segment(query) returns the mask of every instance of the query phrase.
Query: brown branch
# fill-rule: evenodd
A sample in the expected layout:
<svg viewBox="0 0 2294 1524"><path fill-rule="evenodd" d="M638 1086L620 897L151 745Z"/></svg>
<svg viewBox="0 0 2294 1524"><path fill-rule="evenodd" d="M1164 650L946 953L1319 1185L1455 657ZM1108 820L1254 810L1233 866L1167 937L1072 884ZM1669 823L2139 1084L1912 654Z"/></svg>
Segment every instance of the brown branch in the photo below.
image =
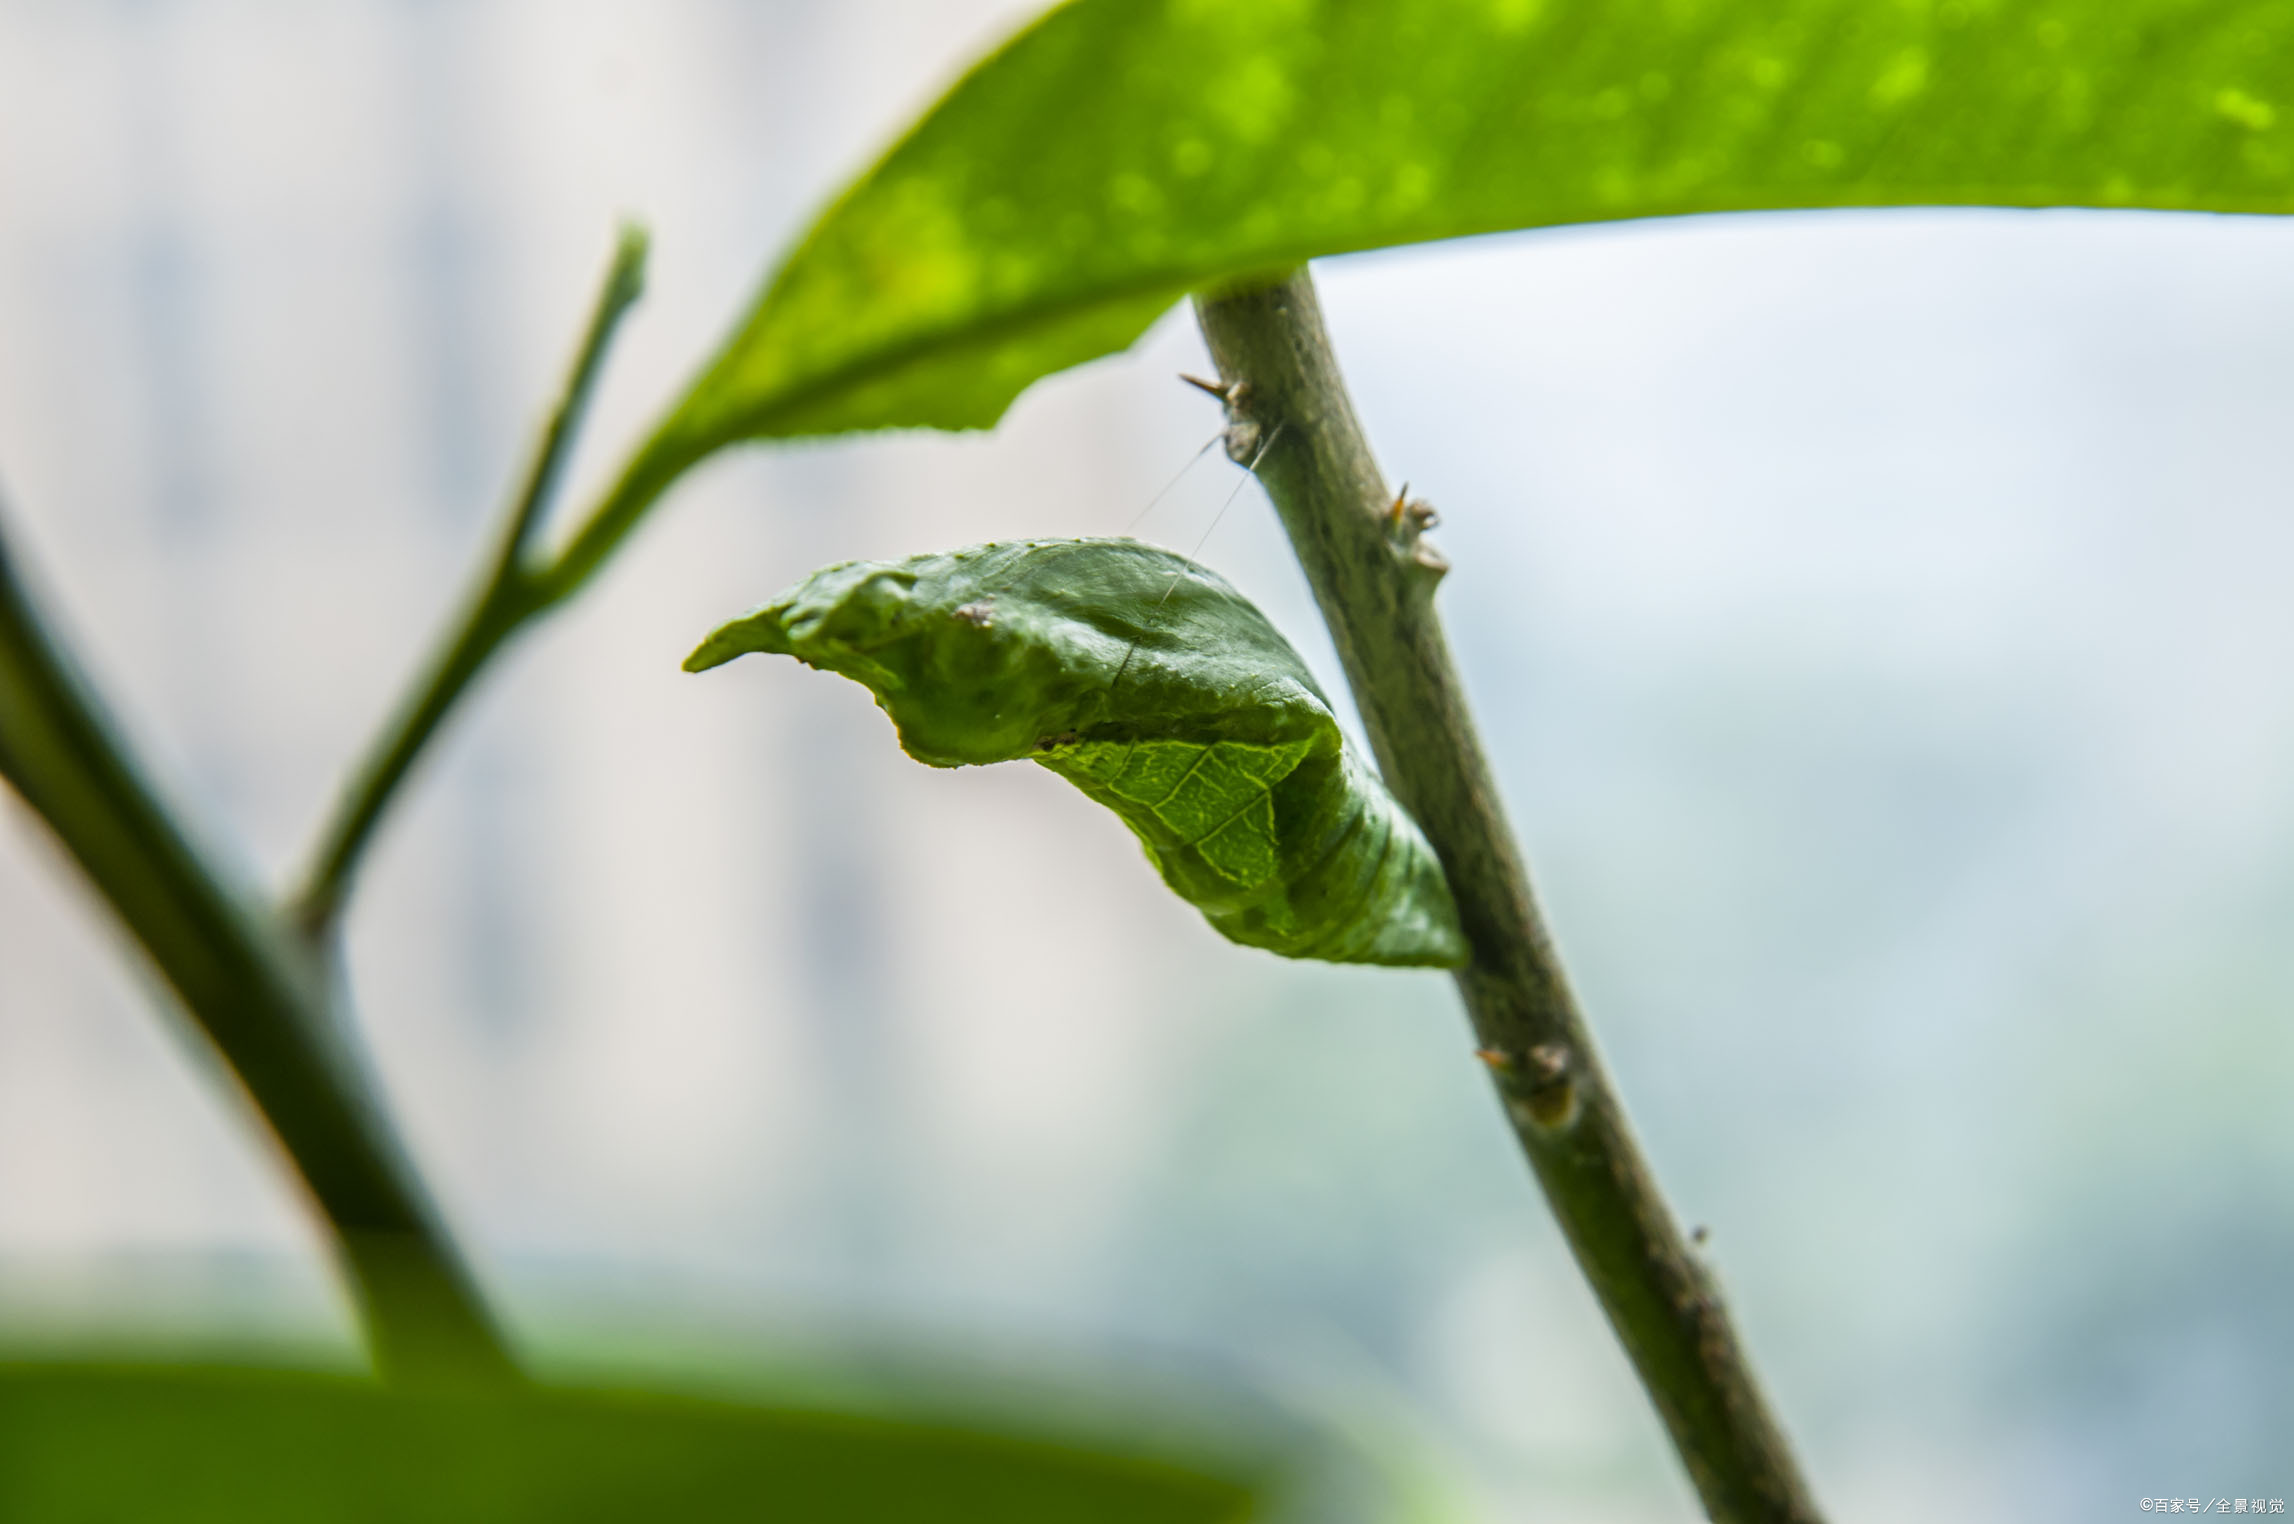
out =
<svg viewBox="0 0 2294 1524"><path fill-rule="evenodd" d="M1220 370L1230 418L1229 453L1241 462L1264 450L1257 468L1314 589L1386 780L1420 824L1444 864L1473 954L1456 977L1481 1050L1524 1152L1713 1520L1815 1524L1820 1514L1733 1330L1712 1277L1682 1238L1632 1135L1546 934L1452 662L1431 595L1447 566L1420 537L1432 514L1388 493L1344 388L1309 275L1302 269L1274 281L1197 299L1197 316Z"/></svg>

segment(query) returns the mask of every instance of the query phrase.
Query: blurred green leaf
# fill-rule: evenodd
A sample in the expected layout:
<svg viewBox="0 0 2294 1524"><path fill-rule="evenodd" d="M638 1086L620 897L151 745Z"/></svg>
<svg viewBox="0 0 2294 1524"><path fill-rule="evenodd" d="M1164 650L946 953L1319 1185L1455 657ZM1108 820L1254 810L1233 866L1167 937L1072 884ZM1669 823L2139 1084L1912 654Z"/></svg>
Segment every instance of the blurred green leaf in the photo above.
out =
<svg viewBox="0 0 2294 1524"><path fill-rule="evenodd" d="M893 563L849 562L825 568L769 605L714 632L685 663L698 672L751 652L782 653L864 683L891 717L910 756L945 767L1030 759L1060 774L1128 824L1167 883L1230 940L1292 956L1343 962L1456 966L1466 951L1443 870L1416 826L1343 737L1328 703L1297 654L1254 605L1208 568L1131 539L995 543Z"/></svg>
<svg viewBox="0 0 2294 1524"><path fill-rule="evenodd" d="M1182 292L1321 255L1506 229L1707 212L1908 205L2091 206L2284 213L2294 206L2294 0L1158 0L1084 0L1053 12L982 64L820 219L662 431L661 453L689 460L736 439L911 425L986 427L1035 378L1127 345Z"/></svg>
<svg viewBox="0 0 2294 1524"><path fill-rule="evenodd" d="M411 1397L346 1378L239 1371L0 1367L0 1516L18 1524L95 1524L162 1519L190 1524L267 1524L271 1521L575 1521L760 1519L1019 1524L1206 1524L1254 1516L1263 1480L1243 1473L916 1423L635 1395L543 1391L524 1397Z"/></svg>

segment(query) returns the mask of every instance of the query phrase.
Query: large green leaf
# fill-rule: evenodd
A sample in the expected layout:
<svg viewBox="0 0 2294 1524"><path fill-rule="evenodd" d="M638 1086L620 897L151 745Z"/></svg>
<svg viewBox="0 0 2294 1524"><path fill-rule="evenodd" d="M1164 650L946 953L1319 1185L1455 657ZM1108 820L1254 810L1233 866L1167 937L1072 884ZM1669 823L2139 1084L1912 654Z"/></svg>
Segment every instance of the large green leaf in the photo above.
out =
<svg viewBox="0 0 2294 1524"><path fill-rule="evenodd" d="M985 427L1035 378L1127 344L1181 292L1325 254L1514 228L1704 212L1918 204L2059 205L2283 212L2294 206L2294 0L1084 0L1053 12L981 65L820 219L671 419L657 445L684 460L736 439L906 425Z"/></svg>
<svg viewBox="0 0 2294 1524"><path fill-rule="evenodd" d="M1344 962L1456 966L1466 951L1443 871L1417 828L1343 737L1326 699L1292 648L1256 608L1213 572L1167 551L1124 539L1031 541L985 545L893 563L849 562L824 569L764 607L715 631L685 663L698 672L751 652L783 653L865 684L892 718L904 749L920 761L946 767L1030 759L1060 774L1128 823L1167 883L1231 940L1293 956Z"/></svg>
<svg viewBox="0 0 2294 1524"><path fill-rule="evenodd" d="M409 1397L349 1379L217 1371L0 1368L0 1516L16 1524L302 1524L306 1521L467 1521L485 1524L682 1520L848 1521L852 1524L1072 1524L1226 1524L1256 1515L1267 1478L1235 1463L1223 1470L917 1423L666 1398L542 1391L519 1397Z"/></svg>

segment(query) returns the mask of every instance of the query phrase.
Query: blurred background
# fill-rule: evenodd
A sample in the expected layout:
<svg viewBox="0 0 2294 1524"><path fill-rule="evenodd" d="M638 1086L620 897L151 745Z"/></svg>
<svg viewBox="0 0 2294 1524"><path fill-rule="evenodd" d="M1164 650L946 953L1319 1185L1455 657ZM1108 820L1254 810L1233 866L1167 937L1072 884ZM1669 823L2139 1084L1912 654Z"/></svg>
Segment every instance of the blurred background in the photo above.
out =
<svg viewBox="0 0 2294 1524"><path fill-rule="evenodd" d="M1341 353L1388 471L1440 506L1451 627L1554 926L1667 1188L1711 1248L1774 1393L1841 1519L2091 1519L2152 1494L2294 1494L2294 1026L2294 504L2294 235L2261 220L1926 212L1709 220L1501 238L1331 262L1318 271ZM992 436L887 436L733 454L686 484L590 595L513 650L443 742L369 863L350 948L365 1034L415 1152L512 1324L550 1362L695 1385L794 1362L833 1372L884 1346L1245 1385L1380 1437L1467 1518L1687 1520L1692 1499L1511 1146L1445 979L1287 963L1223 943L1160 886L1119 823L1034 768L933 772L905 760L862 689L761 658L700 678L677 669L699 635L823 563L1017 535L1121 533L1218 426L1213 405L1172 378L1208 363L1181 312L1134 351L1039 385ZM213 843L276 883L458 588L572 345L620 213L655 229L653 289L614 359L572 498L594 489L820 203L1029 6L988 2L0 0L0 464L9 530L131 730ZM349 1315L282 1166L27 814L0 801L0 1352L177 1345L349 1363ZM1138 526L1231 575L1342 692L1300 578L1255 487L1213 451Z"/></svg>

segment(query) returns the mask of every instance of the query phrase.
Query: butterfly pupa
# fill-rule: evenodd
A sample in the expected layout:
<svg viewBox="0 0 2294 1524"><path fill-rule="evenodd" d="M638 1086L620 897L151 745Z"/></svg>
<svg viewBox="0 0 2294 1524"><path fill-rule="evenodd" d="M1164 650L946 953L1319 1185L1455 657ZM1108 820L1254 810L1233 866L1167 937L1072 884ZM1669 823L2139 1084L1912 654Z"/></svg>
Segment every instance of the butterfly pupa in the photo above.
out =
<svg viewBox="0 0 2294 1524"><path fill-rule="evenodd" d="M1440 862L1415 824L1342 732L1328 701L1293 649L1262 613L1212 570L1129 538L994 542L896 562L848 562L828 567L707 637L684 664L699 672L749 653L779 653L863 683L892 720L902 747L916 760L942 768L1026 759L1057 773L1125 821L1166 883L1230 940L1292 957L1391 965L1458 966L1467 953Z"/></svg>

